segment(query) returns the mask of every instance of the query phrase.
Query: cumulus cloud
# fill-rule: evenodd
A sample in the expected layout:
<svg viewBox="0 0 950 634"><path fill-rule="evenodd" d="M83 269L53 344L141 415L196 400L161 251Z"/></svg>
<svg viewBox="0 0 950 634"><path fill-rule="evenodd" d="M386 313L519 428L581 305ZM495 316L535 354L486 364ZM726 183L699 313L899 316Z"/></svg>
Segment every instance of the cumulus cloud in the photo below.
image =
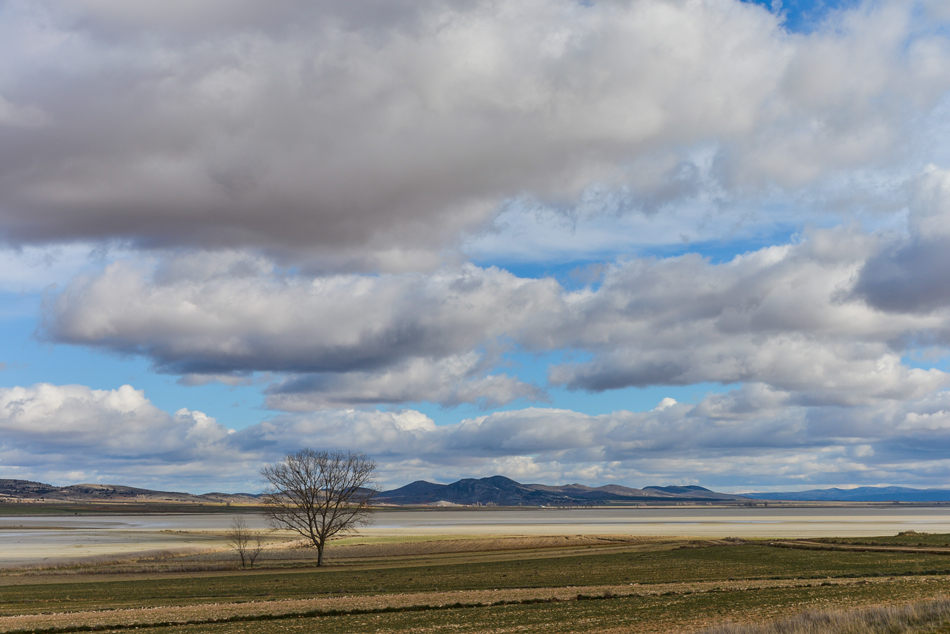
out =
<svg viewBox="0 0 950 634"><path fill-rule="evenodd" d="M797 405L791 395L760 384L751 384L724 394L711 395L696 404L663 402L651 412L622 411L594 416L563 409L533 408L494 413L452 425L437 426L421 414L353 411L284 415L238 433L250 447L267 442L287 447L300 438L321 439L332 446L360 446L377 457L390 480L400 484L419 478L444 480L501 473L521 480L605 482L615 481L637 486L665 482L683 482L685 477L708 484L722 483L766 486L795 481L812 484L901 482L915 484L939 484L950 470L947 458L949 394L941 391L915 400L849 408Z"/></svg>
<svg viewBox="0 0 950 634"><path fill-rule="evenodd" d="M843 170L884 164L908 152L910 122L929 112L950 85L947 39L915 2L892 1L861 5L811 34L788 34L764 8L737 0L679 3L660 0L577 2L573 0L366 2L270 3L265 11L249 2L167 2L161 9L100 0L71 3L13 0L1 8L5 58L0 67L0 237L16 243L122 239L145 246L254 247L311 256L337 267L392 270L432 266L460 235L494 217L502 200L520 196L571 203L594 185L625 192L644 209L695 196L700 182L695 152L713 150L713 185L740 194L765 187L799 187Z"/></svg>
<svg viewBox="0 0 950 634"><path fill-rule="evenodd" d="M78 447L96 446L111 452L138 454L148 449L160 452L180 446L183 436L189 432L189 425L181 426L189 416L187 410L180 411L178 420L152 405L141 392L127 385L115 390L94 390L78 385L57 386L48 384L39 384L29 388L19 387L0 389L0 409L3 413L4 430L28 441L32 439L53 439L62 445ZM157 438L151 435L158 431ZM176 430L182 433L168 433Z"/></svg>
<svg viewBox="0 0 950 634"><path fill-rule="evenodd" d="M559 334L563 345L596 353L590 361L553 366L550 382L572 388L598 391L634 385L761 382L798 393L805 401L851 404L874 398L912 398L944 385L948 377L940 371L907 368L901 361L905 336L945 327L947 315L921 319L882 313L860 302L845 299L857 272L874 249L875 239L863 233L836 230L813 232L803 244L772 247L740 256L724 264L711 265L697 255L653 261L640 259L609 268L597 293L580 293L566 299L571 324L584 325Z"/></svg>
<svg viewBox="0 0 950 634"><path fill-rule="evenodd" d="M50 297L46 322L47 334L58 341L107 347L118 352L148 355L161 371L185 374L192 384L202 375L238 375L261 371L292 373L298 376L273 388L270 403L291 409L347 404L388 403L428 400L451 406L462 403L503 404L519 398L541 398L540 390L506 374L493 374L481 348L494 347L493 340L516 333L532 316L557 307L560 288L553 280L522 280L505 271L467 266L430 275L410 273L386 276L341 275L315 278L282 274L270 263L238 254L173 258L153 267L122 261L109 265L101 274L77 277L61 294Z"/></svg>
<svg viewBox="0 0 950 634"><path fill-rule="evenodd" d="M52 340L147 356L160 371L187 374L192 383L198 375L243 377L259 371L286 375L270 387L269 405L290 410L428 401L450 406L471 402L493 407L521 398L544 398L540 390L500 370L506 348L541 354L566 351L582 358L552 365L548 377L551 385L596 392L633 386L759 382L792 393L800 403L851 405L882 399L914 399L948 384L945 372L908 367L902 357L915 341L947 331L948 312L919 315L882 311L855 295L855 283L880 251L881 237L854 229L812 230L802 242L757 250L716 265L695 254L663 259L634 258L605 266L599 286L570 292L553 279L519 278L504 270L468 265L427 274L310 276L283 274L265 260L232 254L174 257L147 265L120 260L96 274L75 278L60 294L48 296L44 332Z"/></svg>
<svg viewBox="0 0 950 634"><path fill-rule="evenodd" d="M140 391L128 385L112 390L97 390L81 385L55 385L43 383L28 387L0 388L0 461L9 477L45 476L57 481L61 470L71 472L72 483L81 475L90 482L112 477L113 483L160 484L173 475L184 486L213 481L219 476L244 479L255 473L255 463L249 464L241 453L230 449L228 438L232 432L202 412L181 408L172 415L158 408Z"/></svg>
<svg viewBox="0 0 950 634"><path fill-rule="evenodd" d="M68 455L82 474L124 473L137 460L143 478L181 471L198 483L218 468L230 482L302 444L363 448L381 457L393 478L494 474L602 481L640 476L754 479L756 472L799 478L817 470L840 477L906 478L913 467L930 477L947 470L933 448L944 448L947 373L910 364L907 354L950 342L950 170L923 165L941 160L950 98L949 14L940 0L852 2L803 33L787 31L777 13L741 0L509 0L368 0L358 3L227 0L162 2L11 0L0 5L0 244L0 291L46 292L40 334L48 341L143 357L184 384L260 385L278 416L234 433L199 411L162 412L131 386L110 390L45 385L0 390L0 461L30 469ZM493 408L542 402L553 394L713 382L738 388L691 404L664 397L652 411L595 416L553 407L497 412L441 428L417 411L373 411L423 402ZM671 239L755 235L748 223L802 227L807 216L828 227L827 210L891 229L823 228L719 263L695 254L652 258L633 255L632 243L668 247ZM481 253L487 263L584 252L597 270L584 288L465 262L464 253ZM512 358L548 365L546 386L528 382ZM892 224L907 200L907 227Z"/></svg>
<svg viewBox="0 0 950 634"><path fill-rule="evenodd" d="M172 414L161 411L130 385L112 391L44 384L0 390L0 460L9 474L54 482L68 470L72 479L141 484L160 481L196 491L208 486L257 491L256 473L261 465L305 446L363 450L378 460L386 486L399 486L417 478L446 481L456 478L502 474L525 481L606 483L612 481L636 486L701 479L705 484L773 486L790 478L811 484L898 482L933 485L950 472L946 451L950 443L950 397L946 391L884 407L831 408L795 405L790 394L755 383L724 394L712 395L693 405L667 399L649 412L620 411L596 416L563 409L536 408L499 412L440 427L424 414L410 410L394 412L342 410L280 415L233 433L200 412L182 409Z"/></svg>

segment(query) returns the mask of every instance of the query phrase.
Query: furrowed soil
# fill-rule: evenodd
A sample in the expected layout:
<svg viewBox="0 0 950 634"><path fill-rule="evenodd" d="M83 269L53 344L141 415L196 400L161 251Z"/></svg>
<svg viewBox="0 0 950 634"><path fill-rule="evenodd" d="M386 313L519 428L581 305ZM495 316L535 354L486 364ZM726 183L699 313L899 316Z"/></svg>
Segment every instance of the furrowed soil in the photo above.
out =
<svg viewBox="0 0 950 634"><path fill-rule="evenodd" d="M920 533L902 541L888 538L851 543L746 542L731 540L650 539L608 536L382 541L333 546L327 568L312 568L312 551L296 548L268 548L255 570L236 570L233 553L222 552L161 560L55 570L25 570L0 574L0 632L120 631L132 628L156 632L316 632L687 632L722 623L758 623L811 610L844 609L927 600L950 593L950 535L922 537ZM201 565L232 567L228 569L202 569ZM173 564L191 570L173 573Z"/></svg>

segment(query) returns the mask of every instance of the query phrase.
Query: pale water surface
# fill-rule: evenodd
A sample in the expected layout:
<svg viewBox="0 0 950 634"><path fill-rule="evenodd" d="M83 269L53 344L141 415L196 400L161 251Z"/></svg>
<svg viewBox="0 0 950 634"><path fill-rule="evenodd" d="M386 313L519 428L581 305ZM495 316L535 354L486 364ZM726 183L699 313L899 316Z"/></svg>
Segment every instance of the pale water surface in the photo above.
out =
<svg viewBox="0 0 950 634"><path fill-rule="evenodd" d="M369 536L445 535L546 535L613 534L661 536L736 537L792 537L892 535L905 530L935 533L950 533L950 507L838 507L806 508L756 507L750 508L578 509L474 509L388 510L377 513L374 524L361 532ZM39 562L54 564L92 557L119 557L137 553L166 550L177 551L223 547L222 532L228 528L233 515L180 515L70 516L32 516L0 517L0 568ZM255 529L267 528L262 517L247 514L248 525Z"/></svg>

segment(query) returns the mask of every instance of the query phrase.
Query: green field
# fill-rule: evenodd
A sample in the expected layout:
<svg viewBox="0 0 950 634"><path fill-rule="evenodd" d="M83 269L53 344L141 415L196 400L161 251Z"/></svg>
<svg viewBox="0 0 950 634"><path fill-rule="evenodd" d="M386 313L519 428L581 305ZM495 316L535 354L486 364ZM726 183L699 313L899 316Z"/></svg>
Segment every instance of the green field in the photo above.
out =
<svg viewBox="0 0 950 634"><path fill-rule="evenodd" d="M623 632L692 631L723 622L759 622L814 609L845 608L931 599L950 592L950 550L926 553L885 550L897 546L946 545L950 536L914 536L910 539L853 540L859 545L886 544L879 550L815 550L781 547L766 542L658 540L588 546L486 550L484 540L471 540L471 552L376 556L367 558L337 557L331 566L315 570L307 560L267 562L256 570L201 570L185 573L161 572L160 562L141 562L133 574L109 566L0 573L0 631L34 632L141 629L158 632L489 632L526 631L563 632L610 631Z"/></svg>

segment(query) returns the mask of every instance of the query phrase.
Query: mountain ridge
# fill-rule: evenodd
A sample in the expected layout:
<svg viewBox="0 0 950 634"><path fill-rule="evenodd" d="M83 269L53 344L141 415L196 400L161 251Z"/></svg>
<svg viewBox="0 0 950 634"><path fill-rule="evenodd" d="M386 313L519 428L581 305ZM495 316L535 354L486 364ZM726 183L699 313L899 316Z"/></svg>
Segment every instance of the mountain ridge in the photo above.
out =
<svg viewBox="0 0 950 634"><path fill-rule="evenodd" d="M537 506L586 505L612 503L736 501L746 499L739 496L719 493L700 487L649 487L638 489L612 484L596 487L591 487L577 483L563 485L523 484L503 476L492 476L480 479L463 479L453 483L443 485L420 481L378 494L376 499L379 503L402 505L424 505L445 504L460 505Z"/></svg>
<svg viewBox="0 0 950 634"><path fill-rule="evenodd" d="M377 493L375 502L388 505L426 505L571 506L613 503L734 501L745 499L740 496L718 493L702 487L649 487L638 489L612 484L596 487L575 483L565 485L523 484L501 475L479 478L465 478L449 484L440 484L419 480L398 488ZM0 501L89 502L129 502L230 503L255 504L260 494L238 493L214 493L196 494L152 490L120 485L83 483L61 487L27 480L0 479Z"/></svg>
<svg viewBox="0 0 950 634"><path fill-rule="evenodd" d="M167 502L200 504L209 503L256 503L259 494L238 493L233 494L214 492L197 495L183 492L159 491L120 485L84 483L59 487L45 483L15 479L0 479L0 501L19 501L23 500L57 502Z"/></svg>
<svg viewBox="0 0 950 634"><path fill-rule="evenodd" d="M772 501L807 502L918 502L923 503L950 502L950 489L918 489L899 486L815 489L790 492L752 492L739 495L720 493L697 485L679 486L649 486L639 489L613 484L593 487L577 483L554 485L536 483L523 484L504 476L497 475L478 479L467 477L447 485L418 480L398 488L380 492L376 496L377 503L389 505L417 505L577 506L618 503L734 502ZM15 479L0 479L0 501L93 502L169 502L189 504L257 504L261 494L216 492L200 494L152 490L120 485L83 483L59 487L45 483Z"/></svg>

